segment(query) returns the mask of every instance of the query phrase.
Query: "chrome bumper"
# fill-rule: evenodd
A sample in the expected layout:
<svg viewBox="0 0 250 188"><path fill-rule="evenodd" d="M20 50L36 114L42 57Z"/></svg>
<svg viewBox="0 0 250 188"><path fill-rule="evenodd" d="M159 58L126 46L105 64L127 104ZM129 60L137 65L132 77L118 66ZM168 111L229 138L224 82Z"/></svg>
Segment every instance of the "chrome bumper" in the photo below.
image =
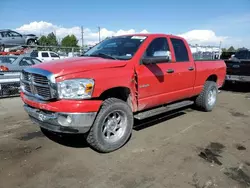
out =
<svg viewBox="0 0 250 188"><path fill-rule="evenodd" d="M29 115L32 121L37 124L41 127L48 130L56 132L67 133L84 133L88 132L94 121L96 116L96 112L84 113L63 113L47 112L39 110L40 109L33 108L25 104L24 107L25 110Z"/></svg>
<svg viewBox="0 0 250 188"><path fill-rule="evenodd" d="M246 76L236 75L226 75L226 80L228 81L243 82L250 82L250 76Z"/></svg>

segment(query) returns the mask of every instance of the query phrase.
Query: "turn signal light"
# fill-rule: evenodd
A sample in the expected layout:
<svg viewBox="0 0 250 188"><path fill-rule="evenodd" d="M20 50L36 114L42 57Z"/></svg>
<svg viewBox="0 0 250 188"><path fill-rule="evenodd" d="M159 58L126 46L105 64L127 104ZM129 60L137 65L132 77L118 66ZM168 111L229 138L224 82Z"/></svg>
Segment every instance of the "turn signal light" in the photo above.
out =
<svg viewBox="0 0 250 188"><path fill-rule="evenodd" d="M0 71L9 71L8 67L4 66L0 66Z"/></svg>

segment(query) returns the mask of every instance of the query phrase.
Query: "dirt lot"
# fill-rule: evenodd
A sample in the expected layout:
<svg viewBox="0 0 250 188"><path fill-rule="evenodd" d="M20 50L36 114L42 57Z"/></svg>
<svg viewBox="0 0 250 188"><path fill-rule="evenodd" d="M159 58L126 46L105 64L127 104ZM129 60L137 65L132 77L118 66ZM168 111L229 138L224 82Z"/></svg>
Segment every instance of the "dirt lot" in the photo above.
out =
<svg viewBox="0 0 250 188"><path fill-rule="evenodd" d="M230 91L222 91L219 96L217 107L210 113L199 112L188 108L175 112L166 114L144 121L136 122L137 125L129 142L122 148L112 153L106 154L100 154L89 148L80 135L78 136L43 134L37 126L31 123L22 108L22 101L18 98L0 99L0 187L7 188L23 187L28 188L38 188L43 187L54 188L83 187L104 188L108 187L123 188L131 188L136 187L141 188L154 187L159 188L163 187L174 188L181 187L185 188L226 187L250 187L250 91L240 91L242 87L236 87L234 92Z"/></svg>

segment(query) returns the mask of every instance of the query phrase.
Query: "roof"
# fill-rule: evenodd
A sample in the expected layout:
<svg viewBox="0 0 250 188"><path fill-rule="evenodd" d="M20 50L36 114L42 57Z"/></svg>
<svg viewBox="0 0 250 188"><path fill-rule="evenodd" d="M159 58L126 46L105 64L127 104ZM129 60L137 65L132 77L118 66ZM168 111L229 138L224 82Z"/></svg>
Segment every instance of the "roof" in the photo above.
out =
<svg viewBox="0 0 250 188"><path fill-rule="evenodd" d="M12 31L13 30L7 29L0 29L0 32L8 31Z"/></svg>
<svg viewBox="0 0 250 188"><path fill-rule="evenodd" d="M120 36L139 36L154 37L171 37L183 39L184 38L176 35L171 34L157 33L133 33L135 34L131 34L117 35Z"/></svg>

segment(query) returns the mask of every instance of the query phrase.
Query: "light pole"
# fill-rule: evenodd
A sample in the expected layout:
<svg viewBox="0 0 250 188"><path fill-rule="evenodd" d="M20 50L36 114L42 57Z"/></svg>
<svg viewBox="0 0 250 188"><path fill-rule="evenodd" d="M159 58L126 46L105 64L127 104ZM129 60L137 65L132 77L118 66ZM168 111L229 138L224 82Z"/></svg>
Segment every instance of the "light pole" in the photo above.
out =
<svg viewBox="0 0 250 188"><path fill-rule="evenodd" d="M99 39L99 43L101 40L100 31L101 29L99 25L98 27Z"/></svg>

